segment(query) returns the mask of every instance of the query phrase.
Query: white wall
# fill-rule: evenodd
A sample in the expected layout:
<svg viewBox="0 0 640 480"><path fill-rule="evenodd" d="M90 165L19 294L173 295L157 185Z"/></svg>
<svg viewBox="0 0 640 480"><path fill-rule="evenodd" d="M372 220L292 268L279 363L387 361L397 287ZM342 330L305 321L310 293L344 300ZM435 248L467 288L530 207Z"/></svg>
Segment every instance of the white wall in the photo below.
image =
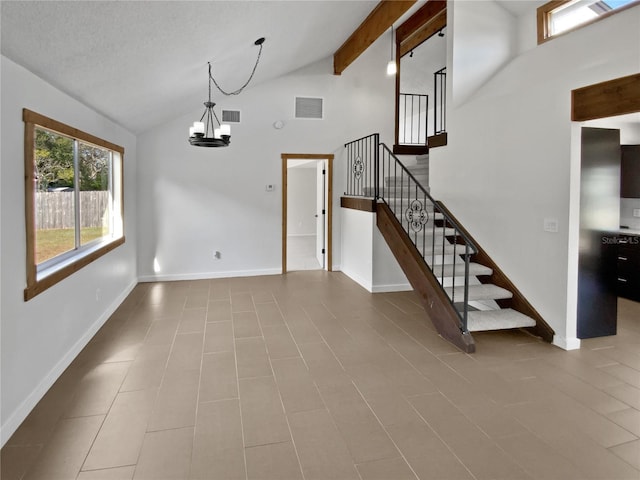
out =
<svg viewBox="0 0 640 480"><path fill-rule="evenodd" d="M413 290L376 225L376 214L352 209L341 208L342 253L343 253L341 269L345 274L358 283L370 292L381 292Z"/></svg>
<svg viewBox="0 0 640 480"><path fill-rule="evenodd" d="M317 182L317 175L316 162L312 162L312 168L298 167L289 167L287 181L288 186L287 197L287 235L316 235L317 226L316 222Z"/></svg>
<svg viewBox="0 0 640 480"><path fill-rule="evenodd" d="M344 190L344 173L343 146L345 142L376 132L390 144L393 138L394 78L385 75L388 52L388 39L377 42L340 76L333 76L332 57L274 81L254 86L236 97L214 97L221 108L241 109L242 123L232 127L231 147L222 149L195 148L187 142L188 126L203 113L196 104L192 113L146 132L138 137L139 246L138 267L142 280L192 278L281 273L281 153L335 153L333 203L336 207ZM323 97L325 107L324 120L293 119L294 95ZM333 268L340 266L340 208L334 208ZM286 125L280 131L272 126L278 119ZM277 185L274 192L265 192L267 182ZM220 261L213 258L215 249L222 253ZM154 258L159 268L154 272Z"/></svg>
<svg viewBox="0 0 640 480"><path fill-rule="evenodd" d="M375 226L375 214L353 209L341 208L341 244L342 258L341 271L369 291L372 291L373 283L373 233Z"/></svg>
<svg viewBox="0 0 640 480"><path fill-rule="evenodd" d="M463 5L455 9L453 28L448 29L447 35L453 34L453 50L449 42L453 65L453 69L448 69L448 76L452 83L451 99L456 106L465 102L509 62L515 53L517 42L515 21L511 15L493 1L469 1L457 2Z"/></svg>
<svg viewBox="0 0 640 480"><path fill-rule="evenodd" d="M373 216L374 227L373 228L373 245L372 249L373 259L373 265L372 292L408 291L413 289L386 242L380 231L375 224L375 216Z"/></svg>
<svg viewBox="0 0 640 480"><path fill-rule="evenodd" d="M640 68L640 7L634 8L538 46L529 47L534 39L520 37L521 53L475 88L471 97L465 95L453 104L449 102L448 121L448 146L431 150L430 160L432 193L449 207L556 331L556 344L569 348L577 345L574 307L568 305L567 292L576 266L569 262L577 253L577 238L569 236L570 189L575 187L575 178L571 172L573 157L571 149L570 91L575 88L638 72ZM526 22L535 25L535 10L531 11L528 19L502 18L492 20L490 2L451 2L448 14L452 69L447 69L454 78L451 95L456 98L456 85L477 84L477 74L459 63L481 46L507 41L515 24ZM478 51L490 63L498 64L509 46L503 45L495 48L500 58L491 58L492 50L482 49ZM543 231L543 218L559 219L559 233L548 233ZM471 21L476 22L476 29L462 28ZM479 9L478 4L487 4L487 9ZM527 32L535 36L535 27Z"/></svg>
<svg viewBox="0 0 640 480"><path fill-rule="evenodd" d="M136 284L136 139L132 134L66 95L6 58L1 57L1 256L2 260L1 279L1 400L2 444L6 441L45 392ZM22 119L22 108L27 108L125 147L124 167L125 229L126 243L27 302L23 302L23 291L26 285L26 240L24 215L24 126ZM99 287L101 300L96 300L96 291Z"/></svg>

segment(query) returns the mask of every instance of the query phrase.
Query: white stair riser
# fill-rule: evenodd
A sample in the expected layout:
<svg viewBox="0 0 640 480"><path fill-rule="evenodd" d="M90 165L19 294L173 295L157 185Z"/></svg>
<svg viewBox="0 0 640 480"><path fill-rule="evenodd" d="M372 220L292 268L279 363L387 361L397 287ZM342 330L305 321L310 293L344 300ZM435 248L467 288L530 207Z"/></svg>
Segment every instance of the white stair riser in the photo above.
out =
<svg viewBox="0 0 640 480"><path fill-rule="evenodd" d="M469 293L468 300L495 300L512 298L513 294L507 290L491 284L485 284L481 285L469 285ZM460 286L461 287L455 287L455 296L454 301L459 302L464 301L464 287ZM445 290L451 299L453 288L447 287Z"/></svg>
<svg viewBox="0 0 640 480"><path fill-rule="evenodd" d="M409 177L406 176L402 177L385 177L384 182L385 180L385 185L392 185L397 184L399 187L401 183L407 183ZM414 179L418 181L422 186L426 186L422 183L428 182L428 175L420 174L413 175ZM416 183L412 181L411 184L413 185Z"/></svg>
<svg viewBox="0 0 640 480"><path fill-rule="evenodd" d="M532 327L536 325L535 320L521 313L511 309L501 309L499 310L473 311L468 312L467 327L469 331L484 331Z"/></svg>
<svg viewBox="0 0 640 480"><path fill-rule="evenodd" d="M428 176L429 172L429 168L428 166L424 166L418 165L419 166L415 166L407 167L407 170L413 175L419 174Z"/></svg>
<svg viewBox="0 0 640 480"><path fill-rule="evenodd" d="M435 265L432 269L433 273L438 277L453 277L455 271L455 277L463 277L465 274L465 263L462 261L455 265ZM493 273L491 268L472 262L469 265L469 275L478 276L490 275Z"/></svg>

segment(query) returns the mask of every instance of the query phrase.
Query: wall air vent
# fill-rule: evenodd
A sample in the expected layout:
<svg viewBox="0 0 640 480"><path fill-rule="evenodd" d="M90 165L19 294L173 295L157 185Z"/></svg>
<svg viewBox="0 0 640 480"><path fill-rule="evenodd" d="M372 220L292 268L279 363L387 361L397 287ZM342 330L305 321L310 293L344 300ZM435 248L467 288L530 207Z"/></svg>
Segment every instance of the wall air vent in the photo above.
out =
<svg viewBox="0 0 640 480"><path fill-rule="evenodd" d="M240 123L240 111L238 110L224 110L223 108L222 113L222 117L221 121L224 123Z"/></svg>
<svg viewBox="0 0 640 480"><path fill-rule="evenodd" d="M295 118L318 119L323 119L323 98L301 97L295 97Z"/></svg>

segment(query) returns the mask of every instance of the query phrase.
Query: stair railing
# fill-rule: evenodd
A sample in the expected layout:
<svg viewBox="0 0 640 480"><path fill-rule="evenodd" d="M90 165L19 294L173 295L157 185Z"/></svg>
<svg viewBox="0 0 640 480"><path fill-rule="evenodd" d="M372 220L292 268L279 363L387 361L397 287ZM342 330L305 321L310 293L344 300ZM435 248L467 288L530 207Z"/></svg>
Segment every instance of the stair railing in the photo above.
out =
<svg viewBox="0 0 640 480"><path fill-rule="evenodd" d="M469 271L470 257L478 251L474 244L452 218L437 203L420 183L385 144L380 144L381 154L379 171L385 185L379 191L377 198L387 204L398 220L427 265L445 292L450 291L448 298L458 314L462 331L467 332L468 305L469 299ZM459 277L462 277L462 292L459 291ZM441 259L442 263L436 264L436 258ZM451 263L445 262L445 258L451 258ZM446 279L451 279L451 285L447 285Z"/></svg>
<svg viewBox="0 0 640 480"><path fill-rule="evenodd" d="M379 134L375 133L350 142L345 144L347 176L345 195L352 196L372 197L376 199L379 182L378 168L379 140Z"/></svg>
<svg viewBox="0 0 640 480"><path fill-rule="evenodd" d="M468 334L467 321L468 317L470 256L478 253L478 249L457 222L433 199L429 193L384 143L379 143L379 134L376 133L345 144L346 153L347 178L345 195L367 197L384 202L393 213L416 248L427 266L436 278L459 317L461 331ZM445 258L451 258L450 263L445 263ZM462 291L460 291L460 278L462 278ZM437 258L442 263L436 264Z"/></svg>

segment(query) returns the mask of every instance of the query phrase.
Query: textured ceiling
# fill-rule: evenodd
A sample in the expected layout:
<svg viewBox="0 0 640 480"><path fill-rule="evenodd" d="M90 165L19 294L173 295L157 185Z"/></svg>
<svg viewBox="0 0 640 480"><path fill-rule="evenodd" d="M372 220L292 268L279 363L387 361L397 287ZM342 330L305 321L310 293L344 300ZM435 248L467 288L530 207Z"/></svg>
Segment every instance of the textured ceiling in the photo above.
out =
<svg viewBox="0 0 640 480"><path fill-rule="evenodd" d="M207 96L207 62L212 61L214 75L224 89L233 90L243 83L250 73L258 49L252 44L260 36L266 37L262 59L252 85L283 75L333 54L377 4L379 0L312 0L148 1L114 0L109 1L29 0L0 0L2 54L74 97L132 131L138 133L198 108ZM514 15L520 15L538 7L544 0L496 0Z"/></svg>
<svg viewBox="0 0 640 480"><path fill-rule="evenodd" d="M214 75L224 89L233 90L242 84L250 74L258 49L253 43L259 37L266 37L262 58L252 85L280 76L331 55L349 36L377 4L378 0L292 1L13 1L1 0L1 44L2 54L79 100L136 133L196 109L207 97L207 62L212 61Z"/></svg>

